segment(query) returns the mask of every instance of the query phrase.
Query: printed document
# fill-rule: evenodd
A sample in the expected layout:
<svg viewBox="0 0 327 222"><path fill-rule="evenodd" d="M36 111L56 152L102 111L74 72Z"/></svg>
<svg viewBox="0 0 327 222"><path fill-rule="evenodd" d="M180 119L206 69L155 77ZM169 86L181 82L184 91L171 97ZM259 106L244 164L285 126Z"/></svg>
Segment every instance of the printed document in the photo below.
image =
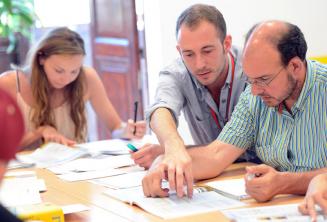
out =
<svg viewBox="0 0 327 222"><path fill-rule="evenodd" d="M229 210L225 210L221 212L230 219L236 222L240 221L241 222L311 222L311 217L303 215L298 211L298 204L288 204L286 205L282 205L262 207L248 208L237 209ZM324 218L321 209L317 209L319 214L317 222L326 222L327 218Z"/></svg>
<svg viewBox="0 0 327 222"><path fill-rule="evenodd" d="M225 209L238 207L246 205L239 201L227 198L217 193L212 191L199 193L195 192L192 199L187 198L189 197L179 198L177 197L176 193L171 193L169 197L165 198L148 198L143 195L142 187L133 188L121 190L106 189L105 194L124 202L137 205L146 211L152 214L160 217L164 219L168 219L186 216L203 213Z"/></svg>

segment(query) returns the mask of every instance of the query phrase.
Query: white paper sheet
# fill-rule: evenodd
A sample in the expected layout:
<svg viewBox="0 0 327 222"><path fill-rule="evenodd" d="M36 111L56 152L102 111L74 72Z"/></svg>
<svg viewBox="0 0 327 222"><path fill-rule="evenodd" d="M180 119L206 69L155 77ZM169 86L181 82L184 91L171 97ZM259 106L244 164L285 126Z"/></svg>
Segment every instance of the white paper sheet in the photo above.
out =
<svg viewBox="0 0 327 222"><path fill-rule="evenodd" d="M286 205L282 205L262 207L248 208L230 210L226 210L222 211L226 216L234 221L247 222L263 222L267 221L272 222L311 222L311 217L302 215L298 210L298 204L288 204ZM325 220L320 209L320 215L318 218L318 222L327 221L326 217Z"/></svg>
<svg viewBox="0 0 327 222"><path fill-rule="evenodd" d="M19 161L27 163L35 163L37 167L44 168L61 164L65 163L83 156L89 155L87 151L79 148L72 148L61 144L55 143L48 143L43 146L42 147L37 149L33 152L29 154L17 154L16 157Z"/></svg>
<svg viewBox="0 0 327 222"><path fill-rule="evenodd" d="M127 203L133 203L137 205L150 213L165 219L169 219L197 214L213 211L237 207L244 206L245 204L239 201L234 200L223 196L213 191L209 192L194 193L192 200L186 197L182 198L178 198L175 194L171 194L169 198L146 198L143 194L142 187L136 187L138 188L133 188L121 190L115 190L109 189L104 193L110 196Z"/></svg>
<svg viewBox="0 0 327 222"><path fill-rule="evenodd" d="M214 181L206 183L206 185L212 188L217 192L229 197L240 200L250 198L250 196L246 193L245 188L245 182L243 178L239 179L234 179L218 181Z"/></svg>
<svg viewBox="0 0 327 222"><path fill-rule="evenodd" d="M41 188L40 181L35 177L36 178L31 177L27 177L25 178L16 178L4 179L1 186L0 193L0 200L4 206L9 207L19 206L21 205L36 204L41 203L41 198L39 193L40 189L46 189L43 187Z"/></svg>
<svg viewBox="0 0 327 222"><path fill-rule="evenodd" d="M124 171L117 169L108 169L106 170L94 171L75 173L70 173L57 176L61 179L72 182L74 181L91 180L91 179L107 177L123 174L124 174Z"/></svg>
<svg viewBox="0 0 327 222"><path fill-rule="evenodd" d="M140 186L142 185L142 180L146 173L146 171L141 171L137 172L134 172L105 178L102 178L91 180L91 182L110 188L115 189L123 189Z"/></svg>
<svg viewBox="0 0 327 222"><path fill-rule="evenodd" d="M48 168L51 171L56 174L76 173L80 172L99 171L108 170L122 167L134 165L133 161L130 157L130 155L111 156L105 155L100 155L102 156L98 156L86 158L82 158L78 159L56 166Z"/></svg>

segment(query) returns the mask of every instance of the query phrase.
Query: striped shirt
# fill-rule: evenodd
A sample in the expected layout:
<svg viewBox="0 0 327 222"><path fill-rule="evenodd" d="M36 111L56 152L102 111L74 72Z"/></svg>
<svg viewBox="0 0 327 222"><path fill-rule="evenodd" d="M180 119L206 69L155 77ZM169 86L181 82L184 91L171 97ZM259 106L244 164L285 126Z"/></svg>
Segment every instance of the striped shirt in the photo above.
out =
<svg viewBox="0 0 327 222"><path fill-rule="evenodd" d="M302 172L320 168L327 167L327 66L313 61L307 61L307 71L305 83L298 99L291 109L291 115L285 108L280 115L276 107L267 107L260 97L252 95L250 85L242 94L229 122L228 122L217 139L227 143L245 149L255 146L256 153L263 163L271 166L280 171Z"/></svg>

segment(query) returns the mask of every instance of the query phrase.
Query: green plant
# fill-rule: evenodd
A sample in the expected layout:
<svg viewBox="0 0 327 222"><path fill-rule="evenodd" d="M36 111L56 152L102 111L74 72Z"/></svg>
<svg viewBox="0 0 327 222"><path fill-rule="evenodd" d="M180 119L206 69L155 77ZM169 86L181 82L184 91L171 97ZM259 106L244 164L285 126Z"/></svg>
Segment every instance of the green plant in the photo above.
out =
<svg viewBox="0 0 327 222"><path fill-rule="evenodd" d="M17 41L16 33L20 33L24 36L30 39L31 35L31 28L34 24L36 16L34 12L33 4L33 0L0 0L0 36L9 39L9 45L7 49L7 53L11 53L15 49Z"/></svg>

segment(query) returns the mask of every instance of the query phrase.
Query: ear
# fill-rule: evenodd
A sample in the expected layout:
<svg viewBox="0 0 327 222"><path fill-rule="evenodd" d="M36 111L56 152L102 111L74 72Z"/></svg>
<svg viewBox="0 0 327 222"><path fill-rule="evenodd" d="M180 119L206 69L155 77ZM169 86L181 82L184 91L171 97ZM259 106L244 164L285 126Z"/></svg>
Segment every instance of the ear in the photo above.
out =
<svg viewBox="0 0 327 222"><path fill-rule="evenodd" d="M227 52L229 52L230 48L231 50L232 44L232 39L231 35L226 35L226 36L223 42L224 51Z"/></svg>
<svg viewBox="0 0 327 222"><path fill-rule="evenodd" d="M297 78L301 72L303 72L304 67L305 69L305 65L303 61L298 57L296 57L292 58L289 62L288 67L290 70L292 74L293 72L294 77Z"/></svg>

